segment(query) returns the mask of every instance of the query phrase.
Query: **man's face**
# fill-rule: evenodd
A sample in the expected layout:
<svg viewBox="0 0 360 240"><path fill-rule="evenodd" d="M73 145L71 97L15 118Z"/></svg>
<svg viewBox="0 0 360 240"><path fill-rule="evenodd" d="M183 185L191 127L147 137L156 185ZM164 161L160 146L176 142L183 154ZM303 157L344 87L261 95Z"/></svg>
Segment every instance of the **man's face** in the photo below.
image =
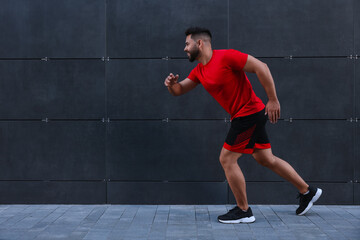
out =
<svg viewBox="0 0 360 240"><path fill-rule="evenodd" d="M191 37L191 35L188 35L186 38L185 46L184 50L187 54L190 62L193 62L198 56L200 52L198 45Z"/></svg>

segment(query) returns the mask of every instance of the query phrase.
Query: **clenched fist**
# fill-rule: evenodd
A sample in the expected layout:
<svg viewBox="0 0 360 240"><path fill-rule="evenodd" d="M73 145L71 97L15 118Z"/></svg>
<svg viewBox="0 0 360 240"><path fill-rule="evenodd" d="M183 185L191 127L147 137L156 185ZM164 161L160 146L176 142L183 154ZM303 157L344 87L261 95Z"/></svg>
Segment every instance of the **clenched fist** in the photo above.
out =
<svg viewBox="0 0 360 240"><path fill-rule="evenodd" d="M170 87L175 84L177 83L179 77L178 73L175 77L173 73L170 73L168 77L166 78L164 83L166 87Z"/></svg>

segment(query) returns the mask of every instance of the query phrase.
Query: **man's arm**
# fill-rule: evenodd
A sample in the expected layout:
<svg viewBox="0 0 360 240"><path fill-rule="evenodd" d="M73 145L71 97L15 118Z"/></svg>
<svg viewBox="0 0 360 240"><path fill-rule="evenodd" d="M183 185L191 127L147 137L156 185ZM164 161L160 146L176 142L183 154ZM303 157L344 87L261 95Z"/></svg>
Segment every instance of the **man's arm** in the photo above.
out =
<svg viewBox="0 0 360 240"><path fill-rule="evenodd" d="M272 77L271 73L267 65L259 60L248 54L248 58L246 63L243 69L245 72L249 72L254 73L256 74L260 82L264 88L266 93L268 97L268 103L266 104L266 108L265 110L268 115L269 119L271 123L276 123L277 121L280 117L280 104L277 97L274 81Z"/></svg>
<svg viewBox="0 0 360 240"><path fill-rule="evenodd" d="M199 84L187 78L182 81L178 83L178 81L179 75L174 76L171 72L167 78L166 78L164 83L170 93L174 96L179 96L184 94L195 88L195 87Z"/></svg>

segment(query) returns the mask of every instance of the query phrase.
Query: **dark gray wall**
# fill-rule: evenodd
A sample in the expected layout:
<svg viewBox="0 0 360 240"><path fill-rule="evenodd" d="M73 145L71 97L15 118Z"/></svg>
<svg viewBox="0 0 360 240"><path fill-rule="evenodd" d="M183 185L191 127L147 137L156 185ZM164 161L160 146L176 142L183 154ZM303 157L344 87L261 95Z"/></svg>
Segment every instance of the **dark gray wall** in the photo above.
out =
<svg viewBox="0 0 360 240"><path fill-rule="evenodd" d="M324 188L321 204L360 204L360 60L360 1L352 0L272 0L196 0L75 0L0 0L0 203L101 203L214 204L235 203L217 158L229 127L229 117L201 86L183 97L172 97L162 83L169 72L178 73L184 79L196 64L188 62L184 53L184 31L188 26L201 25L213 30L213 48L233 48L254 55L269 65L275 81L282 108L282 118L278 124L268 126L273 152L290 163L309 183ZM296 189L275 174L259 165L248 155L238 160L248 182L249 203L296 204ZM255 76L248 74L257 94L266 102L265 93Z"/></svg>

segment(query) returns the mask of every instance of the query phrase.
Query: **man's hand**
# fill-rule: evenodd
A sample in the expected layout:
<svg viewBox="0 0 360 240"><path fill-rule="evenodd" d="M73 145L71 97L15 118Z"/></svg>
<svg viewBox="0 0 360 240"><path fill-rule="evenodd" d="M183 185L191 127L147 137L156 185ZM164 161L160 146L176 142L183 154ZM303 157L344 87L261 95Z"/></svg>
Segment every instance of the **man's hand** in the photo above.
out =
<svg viewBox="0 0 360 240"><path fill-rule="evenodd" d="M267 104L266 103L265 114L267 114L270 122L274 124L277 123L277 122L280 117L280 104L278 100L269 100Z"/></svg>
<svg viewBox="0 0 360 240"><path fill-rule="evenodd" d="M178 82L179 75L177 74L175 77L171 72L167 78L166 78L164 83L166 87L170 87Z"/></svg>

